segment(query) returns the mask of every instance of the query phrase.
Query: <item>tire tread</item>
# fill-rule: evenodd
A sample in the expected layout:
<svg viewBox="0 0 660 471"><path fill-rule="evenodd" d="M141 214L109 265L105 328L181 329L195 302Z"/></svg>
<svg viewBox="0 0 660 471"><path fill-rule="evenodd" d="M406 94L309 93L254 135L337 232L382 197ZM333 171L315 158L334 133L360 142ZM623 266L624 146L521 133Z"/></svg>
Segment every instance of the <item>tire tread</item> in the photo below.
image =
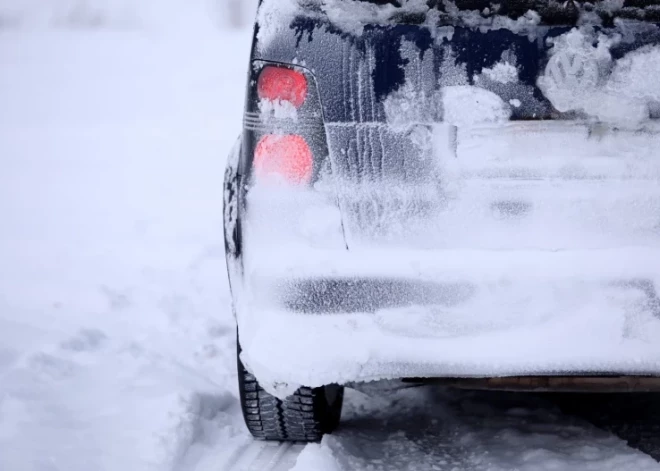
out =
<svg viewBox="0 0 660 471"><path fill-rule="evenodd" d="M322 388L315 389L302 387L291 396L284 400L279 399L266 392L259 384L255 376L246 371L239 358L238 361L239 389L244 418L247 428L255 438L264 440L293 441L307 442L320 440L324 434L332 431L337 425L341 409L343 396L343 389L341 389L336 403L328 408Z"/></svg>

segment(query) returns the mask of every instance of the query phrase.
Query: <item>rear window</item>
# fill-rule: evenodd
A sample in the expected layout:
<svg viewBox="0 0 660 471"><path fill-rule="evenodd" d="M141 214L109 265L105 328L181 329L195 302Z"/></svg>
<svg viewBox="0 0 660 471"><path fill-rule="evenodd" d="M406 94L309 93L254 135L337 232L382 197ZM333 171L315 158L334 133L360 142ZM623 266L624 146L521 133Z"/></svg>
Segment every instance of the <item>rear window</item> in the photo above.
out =
<svg viewBox="0 0 660 471"><path fill-rule="evenodd" d="M435 24L456 26L465 25L475 26L481 23L488 24L499 19L517 20L526 18L539 25L573 25L579 22L610 24L617 18L654 22L660 22L660 0L497 0L359 0L299 0L301 5L311 11L322 12L335 19L345 17L346 21L358 21L366 23L422 24L432 20Z"/></svg>

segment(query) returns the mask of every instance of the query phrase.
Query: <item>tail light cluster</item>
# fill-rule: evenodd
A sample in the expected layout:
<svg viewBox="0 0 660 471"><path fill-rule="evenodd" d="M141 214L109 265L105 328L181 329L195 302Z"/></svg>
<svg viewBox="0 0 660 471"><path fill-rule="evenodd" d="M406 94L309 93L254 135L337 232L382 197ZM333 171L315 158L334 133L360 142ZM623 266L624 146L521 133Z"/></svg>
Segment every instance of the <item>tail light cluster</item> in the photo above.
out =
<svg viewBox="0 0 660 471"><path fill-rule="evenodd" d="M257 87L259 98L274 101L285 101L290 103L298 110L303 104L307 95L307 79L302 73L288 68L275 66L265 66L259 75Z"/></svg>
<svg viewBox="0 0 660 471"><path fill-rule="evenodd" d="M253 127L256 134L254 138L254 157L252 163L252 172L256 181L275 180L294 186L309 185L313 180L316 162L319 158L318 139L321 134L325 143L323 125L317 96L308 92L314 85L302 71L285 66L266 64L260 69L256 83L255 98L271 102L276 106L284 106L295 109L297 119L275 118L264 121L261 116L257 120L259 125ZM256 105L253 111L258 112Z"/></svg>
<svg viewBox="0 0 660 471"><path fill-rule="evenodd" d="M295 185L306 184L311 182L313 171L313 156L310 148L302 136L293 134L282 135L268 134L261 138L256 147L253 165L256 178L260 180L278 178Z"/></svg>

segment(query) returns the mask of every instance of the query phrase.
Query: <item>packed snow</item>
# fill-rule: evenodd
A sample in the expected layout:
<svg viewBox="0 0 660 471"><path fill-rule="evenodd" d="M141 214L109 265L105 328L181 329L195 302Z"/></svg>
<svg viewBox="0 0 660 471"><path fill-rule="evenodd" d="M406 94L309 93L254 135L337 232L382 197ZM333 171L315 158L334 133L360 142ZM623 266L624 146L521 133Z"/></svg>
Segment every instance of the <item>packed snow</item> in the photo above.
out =
<svg viewBox="0 0 660 471"><path fill-rule="evenodd" d="M632 449L620 439L561 413L551 404L537 398L455 393L436 388L390 390L386 384L349 392L342 428L319 444L284 446L254 443L244 428L237 396L235 365L235 328L225 270L222 209L224 164L239 134L251 30L221 31L210 4L165 2L87 2L84 27L59 20L72 14L64 2L0 2L0 104L0 221L0 471L224 470L273 469L308 471L363 470L533 470L544 469L618 471L660 469L652 458ZM327 212L325 230L309 216L301 234L307 237L334 231L337 213ZM412 314L420 323L394 327L385 315L375 318L385 328L408 329L413 337L426 333L423 316ZM645 330L643 321L632 329Z"/></svg>

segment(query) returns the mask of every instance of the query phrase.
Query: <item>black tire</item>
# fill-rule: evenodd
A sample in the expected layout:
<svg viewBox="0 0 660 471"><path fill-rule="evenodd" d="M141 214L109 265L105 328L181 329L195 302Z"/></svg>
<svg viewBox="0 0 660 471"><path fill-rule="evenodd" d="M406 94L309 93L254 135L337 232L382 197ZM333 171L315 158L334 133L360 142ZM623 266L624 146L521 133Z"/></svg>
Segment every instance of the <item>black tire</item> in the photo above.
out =
<svg viewBox="0 0 660 471"><path fill-rule="evenodd" d="M259 384L255 376L247 371L241 361L239 356L237 360L238 371L239 393L244 419L248 429L255 438L263 440L307 442L319 441L323 435L334 431L339 424L343 401L344 387L333 385L317 388L302 387L283 401L266 392ZM240 344L237 350L240 352Z"/></svg>

